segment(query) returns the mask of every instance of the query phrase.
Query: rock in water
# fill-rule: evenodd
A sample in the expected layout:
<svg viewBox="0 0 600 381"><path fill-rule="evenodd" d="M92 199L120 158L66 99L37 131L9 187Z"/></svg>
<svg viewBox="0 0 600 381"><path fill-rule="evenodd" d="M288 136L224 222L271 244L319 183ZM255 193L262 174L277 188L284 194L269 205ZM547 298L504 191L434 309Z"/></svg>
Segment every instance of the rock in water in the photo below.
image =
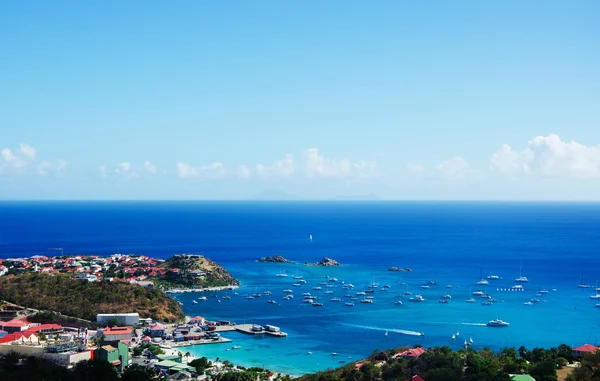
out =
<svg viewBox="0 0 600 381"><path fill-rule="evenodd" d="M339 264L337 261L330 258L325 257L320 261L315 264L318 266L340 266L340 262Z"/></svg>

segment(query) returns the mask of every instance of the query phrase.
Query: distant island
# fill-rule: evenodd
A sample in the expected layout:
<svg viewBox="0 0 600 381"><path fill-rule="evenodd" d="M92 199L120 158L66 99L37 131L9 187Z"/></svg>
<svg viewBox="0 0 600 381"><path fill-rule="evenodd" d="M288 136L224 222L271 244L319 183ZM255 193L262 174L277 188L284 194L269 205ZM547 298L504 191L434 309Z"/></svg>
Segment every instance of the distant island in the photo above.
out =
<svg viewBox="0 0 600 381"><path fill-rule="evenodd" d="M275 255L276 256L261 257L258 261L258 262L262 262L281 263L293 263L295 262L284 257L279 255Z"/></svg>
<svg viewBox="0 0 600 381"><path fill-rule="evenodd" d="M325 257L320 261L313 263L305 262L305 265L310 266L321 266L328 267L337 266L341 266L341 264L335 260L327 257Z"/></svg>

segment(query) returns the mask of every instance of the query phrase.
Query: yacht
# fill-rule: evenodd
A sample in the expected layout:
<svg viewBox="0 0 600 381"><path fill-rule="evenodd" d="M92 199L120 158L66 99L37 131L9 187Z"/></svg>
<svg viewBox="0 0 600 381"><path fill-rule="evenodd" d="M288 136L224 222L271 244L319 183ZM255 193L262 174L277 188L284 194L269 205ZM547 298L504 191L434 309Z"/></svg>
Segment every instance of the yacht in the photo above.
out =
<svg viewBox="0 0 600 381"><path fill-rule="evenodd" d="M360 292L356 292L356 295L364 295L367 293L363 291L358 291Z"/></svg>
<svg viewBox="0 0 600 381"><path fill-rule="evenodd" d="M471 293L473 294L471 295L476 296L482 296L486 294L484 292L480 290L477 290Z"/></svg>
<svg viewBox="0 0 600 381"><path fill-rule="evenodd" d="M488 277L487 275L487 279L490 280L498 280L501 278L497 275L491 274Z"/></svg>
<svg viewBox="0 0 600 381"><path fill-rule="evenodd" d="M202 296L202 297L197 298L202 301L207 301L207 297L206 296Z"/></svg>
<svg viewBox="0 0 600 381"><path fill-rule="evenodd" d="M453 288L453 285L449 284L445 286L446 288L451 289Z"/></svg>
<svg viewBox="0 0 600 381"><path fill-rule="evenodd" d="M314 287L313 286L313 290L322 290L322 287L318 286Z"/></svg>
<svg viewBox="0 0 600 381"><path fill-rule="evenodd" d="M285 300L290 300L294 298L294 296L290 294L286 295L282 298Z"/></svg>
<svg viewBox="0 0 600 381"><path fill-rule="evenodd" d="M323 303L317 302L313 302L312 305L313 306L319 307L323 306Z"/></svg>
<svg viewBox="0 0 600 381"><path fill-rule="evenodd" d="M410 301L417 302L421 302L425 300L423 297L423 296L417 294L417 295L414 296L409 299Z"/></svg>
<svg viewBox="0 0 600 381"><path fill-rule="evenodd" d="M429 289L430 288L429 285L421 285L420 287L423 289Z"/></svg>
<svg viewBox="0 0 600 381"><path fill-rule="evenodd" d="M282 291L285 293L292 293L294 292L290 289L286 289Z"/></svg>
<svg viewBox="0 0 600 381"><path fill-rule="evenodd" d="M524 289L522 285L518 284L511 286L511 288L512 290L521 291Z"/></svg>
<svg viewBox="0 0 600 381"><path fill-rule="evenodd" d="M251 295L255 298L257 298L261 297L261 294L257 293L255 293Z"/></svg>
<svg viewBox="0 0 600 381"><path fill-rule="evenodd" d="M452 299L451 295L449 294L443 294L442 296L441 294L441 299Z"/></svg>
<svg viewBox="0 0 600 381"><path fill-rule="evenodd" d="M333 291L332 290L329 290L325 291L325 294L333 294Z"/></svg>
<svg viewBox="0 0 600 381"><path fill-rule="evenodd" d="M192 300L192 304L198 304L198 302L196 300Z"/></svg>
<svg viewBox="0 0 600 381"><path fill-rule="evenodd" d="M408 296L412 295L412 292L408 291L406 291L402 293L404 294L402 295Z"/></svg>
<svg viewBox="0 0 600 381"><path fill-rule="evenodd" d="M389 285L384 285L380 288L383 290L387 290L391 288L391 286Z"/></svg>
<svg viewBox="0 0 600 381"><path fill-rule="evenodd" d="M287 274L283 273L280 273L276 274L276 277L287 277Z"/></svg>
<svg viewBox="0 0 600 381"><path fill-rule="evenodd" d="M272 300L268 300L267 303L272 304L276 304L276 301Z"/></svg>
<svg viewBox="0 0 600 381"><path fill-rule="evenodd" d="M494 304L490 301L489 300L482 302L481 305L490 305Z"/></svg>
<svg viewBox="0 0 600 381"><path fill-rule="evenodd" d="M368 304L372 304L375 302L371 299L363 299L359 301L361 302L359 303Z"/></svg>
<svg viewBox="0 0 600 381"><path fill-rule="evenodd" d="M489 283L484 277L483 279L482 271L480 268L480 280L476 283L479 285L488 285Z"/></svg>
<svg viewBox="0 0 600 381"><path fill-rule="evenodd" d="M292 286L298 287L302 285L299 283L294 283L293 282Z"/></svg>
<svg viewBox="0 0 600 381"><path fill-rule="evenodd" d="M446 304L448 303L448 300L446 299L441 299L437 302L439 303Z"/></svg>
<svg viewBox="0 0 600 381"><path fill-rule="evenodd" d="M227 300L231 300L231 296L227 295L226 295L222 297L222 299Z"/></svg>
<svg viewBox="0 0 600 381"><path fill-rule="evenodd" d="M251 295L250 295L246 298L249 299L253 299L255 298Z"/></svg>
<svg viewBox="0 0 600 381"><path fill-rule="evenodd" d="M344 303L344 306L354 306L354 303L352 302L348 302Z"/></svg>
<svg viewBox="0 0 600 381"><path fill-rule="evenodd" d="M580 284L576 287L581 288L591 288L591 286L590 285L583 282L583 275L582 273Z"/></svg>
<svg viewBox="0 0 600 381"><path fill-rule="evenodd" d="M338 279L334 277L333 277L328 280L331 282L338 282Z"/></svg>
<svg viewBox="0 0 600 381"><path fill-rule="evenodd" d="M532 305L534 304L530 301L528 301L523 304L525 305Z"/></svg>
<svg viewBox="0 0 600 381"><path fill-rule="evenodd" d="M308 299L304 299L304 303L312 303L310 304L314 303L314 300L309 298Z"/></svg>
<svg viewBox="0 0 600 381"><path fill-rule="evenodd" d="M402 301L398 300L394 303L397 305L401 305L404 303Z"/></svg>
<svg viewBox="0 0 600 381"><path fill-rule="evenodd" d="M337 297L333 297L335 298L331 298L330 301L335 302L341 302L341 299Z"/></svg>
<svg viewBox="0 0 600 381"><path fill-rule="evenodd" d="M539 303L540 301L540 300L536 298L532 298L531 300L530 298L530 302L535 303Z"/></svg>
<svg viewBox="0 0 600 381"><path fill-rule="evenodd" d="M597 295L592 295L591 294L590 299L600 299L600 294L595 294Z"/></svg>
<svg viewBox="0 0 600 381"><path fill-rule="evenodd" d="M437 285L437 281L433 280L431 280L427 282L429 283L427 284L432 285Z"/></svg>
<svg viewBox="0 0 600 381"><path fill-rule="evenodd" d="M496 319L494 320L490 320L486 325L490 327L505 327L509 325L509 323L501 320L500 319Z"/></svg>
<svg viewBox="0 0 600 381"><path fill-rule="evenodd" d="M541 294L547 294L549 293L548 290L544 289L542 289L538 292Z"/></svg>
<svg viewBox="0 0 600 381"><path fill-rule="evenodd" d="M263 295L270 295L273 294L269 291L265 291L264 290Z"/></svg>
<svg viewBox="0 0 600 381"><path fill-rule="evenodd" d="M312 295L308 292L304 292L303 294L302 292L302 296L306 296L310 297Z"/></svg>
<svg viewBox="0 0 600 381"><path fill-rule="evenodd" d="M306 284L307 283L306 280L302 279L301 279L297 282L301 284Z"/></svg>
<svg viewBox="0 0 600 381"><path fill-rule="evenodd" d="M471 299L467 299L466 302L469 303L474 303L477 301L473 298L469 298Z"/></svg>

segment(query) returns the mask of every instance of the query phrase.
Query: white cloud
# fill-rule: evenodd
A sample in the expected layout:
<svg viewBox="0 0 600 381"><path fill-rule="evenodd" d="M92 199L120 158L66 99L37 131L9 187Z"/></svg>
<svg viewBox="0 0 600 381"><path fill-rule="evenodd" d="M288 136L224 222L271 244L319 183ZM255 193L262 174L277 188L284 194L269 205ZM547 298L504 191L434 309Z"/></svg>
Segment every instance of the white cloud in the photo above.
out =
<svg viewBox="0 0 600 381"><path fill-rule="evenodd" d="M238 165L237 173L236 171L238 177L244 179L248 179L251 175L250 169L249 169L247 165L240 165L239 167Z"/></svg>
<svg viewBox="0 0 600 381"><path fill-rule="evenodd" d="M425 171L425 167L421 165L415 164L411 162L409 162L406 164L406 168L409 172L417 174L419 173L423 173Z"/></svg>
<svg viewBox="0 0 600 381"><path fill-rule="evenodd" d="M345 159L341 160L330 159L320 155L317 148L310 148L305 151L305 167L306 175L310 177L314 176L334 178L341 178L349 176L351 171L351 165L349 161Z"/></svg>
<svg viewBox="0 0 600 381"><path fill-rule="evenodd" d="M20 152L27 157L33 160L35 160L35 159L37 152L35 148L23 143L21 144L20 145Z"/></svg>
<svg viewBox="0 0 600 381"><path fill-rule="evenodd" d="M440 177L450 180L460 180L466 178L470 171L470 167L467 161L461 157L457 156L457 157L440 162L435 168L438 173Z"/></svg>
<svg viewBox="0 0 600 381"><path fill-rule="evenodd" d="M556 178L566 178L587 179L600 178L600 147L586 146L573 141L569 142L562 141L559 136L553 134L546 136L539 136L530 141L527 147L520 152L512 150L508 145L504 145L491 156L491 171L515 178L520 175L526 175Z"/></svg>
<svg viewBox="0 0 600 381"><path fill-rule="evenodd" d="M1 151L3 159L6 161L4 162L10 163L16 160L16 158L14 154L10 149L6 148Z"/></svg>
<svg viewBox="0 0 600 381"><path fill-rule="evenodd" d="M155 165L148 161L145 161L144 166L145 171L150 174L155 174L157 171L157 169Z"/></svg>
<svg viewBox="0 0 600 381"><path fill-rule="evenodd" d="M126 178L134 178L139 177L139 175L138 171L134 168L130 162L122 162L118 164L118 166L114 169L114 173L115 173Z"/></svg>
<svg viewBox="0 0 600 381"><path fill-rule="evenodd" d="M286 154L284 158L275 162L272 166L267 166L259 163L256 167L256 172L259 176L264 177L291 177L295 173L296 169L295 163L291 154Z"/></svg>
<svg viewBox="0 0 600 381"><path fill-rule="evenodd" d="M225 172L223 164L216 162L203 166L192 166L186 163L178 162L176 166L178 175L181 178L197 178L208 179L219 178L224 176Z"/></svg>
<svg viewBox="0 0 600 381"><path fill-rule="evenodd" d="M52 172L56 173L65 170L67 165L67 162L63 160L57 160L56 163L51 163L47 161L44 160L38 164L37 169L38 174L42 176L45 176Z"/></svg>

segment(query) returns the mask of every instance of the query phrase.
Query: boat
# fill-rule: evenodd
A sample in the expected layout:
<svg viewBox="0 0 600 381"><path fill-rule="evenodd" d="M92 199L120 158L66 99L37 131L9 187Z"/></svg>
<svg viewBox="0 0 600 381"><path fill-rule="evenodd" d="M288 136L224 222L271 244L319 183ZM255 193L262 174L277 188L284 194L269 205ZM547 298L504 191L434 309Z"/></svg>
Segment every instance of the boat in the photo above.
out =
<svg viewBox="0 0 600 381"><path fill-rule="evenodd" d="M254 299L254 297L250 295L250 296L247 297L247 299Z"/></svg>
<svg viewBox="0 0 600 381"><path fill-rule="evenodd" d="M402 295L408 296L412 295L412 292L408 291L406 291L402 293L404 294Z"/></svg>
<svg viewBox="0 0 600 381"><path fill-rule="evenodd" d="M490 280L497 280L501 279L498 275L490 274L491 275L487 276L487 279Z"/></svg>
<svg viewBox="0 0 600 381"><path fill-rule="evenodd" d="M286 289L282 291L285 293L293 293L293 290L289 289Z"/></svg>
<svg viewBox="0 0 600 381"><path fill-rule="evenodd" d="M287 274L282 272L283 273L280 273L276 274L276 277L285 277L289 276Z"/></svg>
<svg viewBox="0 0 600 381"><path fill-rule="evenodd" d="M309 296L310 298L311 294L309 292L305 292L301 294L304 296Z"/></svg>
<svg viewBox="0 0 600 381"><path fill-rule="evenodd" d="M273 300L268 300L267 303L274 304L277 302Z"/></svg>
<svg viewBox="0 0 600 381"><path fill-rule="evenodd" d="M471 293L473 294L471 295L476 296L482 296L486 294L484 292L480 290L477 290Z"/></svg>
<svg viewBox="0 0 600 381"><path fill-rule="evenodd" d="M532 305L534 304L530 301L528 301L523 304L525 305Z"/></svg>
<svg viewBox="0 0 600 381"><path fill-rule="evenodd" d="M594 294L596 295L592 295L591 294L590 299L600 299L600 294Z"/></svg>
<svg viewBox="0 0 600 381"><path fill-rule="evenodd" d="M552 288L551 291L553 292L557 292L557 289L556 288Z"/></svg>
<svg viewBox="0 0 600 381"><path fill-rule="evenodd" d="M452 334L452 341L455 341L456 339L456 338L455 334Z"/></svg>
<svg viewBox="0 0 600 381"><path fill-rule="evenodd" d="M386 336L388 336L388 332L386 329L384 336L388 337Z"/></svg>
<svg viewBox="0 0 600 381"><path fill-rule="evenodd" d="M334 297L335 298L331 298L330 301L335 302L341 302L341 299L340 298Z"/></svg>
<svg viewBox="0 0 600 381"><path fill-rule="evenodd" d="M350 294L344 294L344 296L342 297L346 298L350 298L353 296Z"/></svg>
<svg viewBox="0 0 600 381"><path fill-rule="evenodd" d="M311 351L307 352L308 355L312 355L313 353L314 352L309 352Z"/></svg>
<svg viewBox="0 0 600 381"><path fill-rule="evenodd" d="M314 303L314 300L309 298L310 299L304 299L304 303Z"/></svg>
<svg viewBox="0 0 600 381"><path fill-rule="evenodd" d="M302 279L301 279L297 282L301 284L306 284L307 283L306 280Z"/></svg>
<svg viewBox="0 0 600 381"><path fill-rule="evenodd" d="M494 304L490 301L489 300L482 302L481 305L490 305Z"/></svg>
<svg viewBox="0 0 600 381"><path fill-rule="evenodd" d="M222 299L227 300L231 300L231 296L227 295L226 295L222 297Z"/></svg>
<svg viewBox="0 0 600 381"><path fill-rule="evenodd" d="M521 261L520 272L519 277L515 279L515 282L522 282L520 283L528 282L528 281L527 277L523 276L522 275L522 263Z"/></svg>
<svg viewBox="0 0 600 381"><path fill-rule="evenodd" d="M417 294L417 295L414 296L409 299L410 301L415 302L422 302L426 299L423 298L423 296Z"/></svg>
<svg viewBox="0 0 600 381"><path fill-rule="evenodd" d="M538 292L541 294L547 294L549 293L548 290L544 289L542 289Z"/></svg>
<svg viewBox="0 0 600 381"><path fill-rule="evenodd" d="M448 300L446 299L441 299L437 302L439 303L446 304L448 303Z"/></svg>
<svg viewBox="0 0 600 381"><path fill-rule="evenodd" d="M322 287L318 286L314 287L313 286L313 290L322 290Z"/></svg>
<svg viewBox="0 0 600 381"><path fill-rule="evenodd" d="M334 277L333 277L328 280L331 282L338 282L338 279Z"/></svg>
<svg viewBox="0 0 600 381"><path fill-rule="evenodd" d="M233 345L231 349L233 350L237 349L241 349L242 347L238 345Z"/></svg>
<svg viewBox="0 0 600 381"><path fill-rule="evenodd" d="M490 320L486 325L490 327L505 327L509 325L509 323L501 320L500 319L496 319L494 320Z"/></svg>
<svg viewBox="0 0 600 381"><path fill-rule="evenodd" d="M471 299L467 299L466 302L469 303L474 303L477 301L473 298L469 298Z"/></svg>
<svg viewBox="0 0 600 381"><path fill-rule="evenodd" d="M402 305L403 303L403 302L399 300L395 302L395 305Z"/></svg>
<svg viewBox="0 0 600 381"><path fill-rule="evenodd" d="M576 287L581 288L591 288L591 286L590 285L583 282L583 274L582 272L580 284Z"/></svg>
<svg viewBox="0 0 600 381"><path fill-rule="evenodd" d="M372 299L363 299L359 301L361 302L359 303L368 304L372 304L374 303Z"/></svg>
<svg viewBox="0 0 600 381"><path fill-rule="evenodd" d="M428 289L431 287L428 285L421 285L420 287L423 289Z"/></svg>
<svg viewBox="0 0 600 381"><path fill-rule="evenodd" d="M309 242L312 242L313 238L312 234L310 234L309 237L308 241L309 239Z"/></svg>
<svg viewBox="0 0 600 381"><path fill-rule="evenodd" d="M366 292L362 291L358 291L360 292L356 292L356 295L366 295Z"/></svg>
<svg viewBox="0 0 600 381"><path fill-rule="evenodd" d="M294 283L293 282L292 286L298 287L302 285L299 283Z"/></svg>
<svg viewBox="0 0 600 381"><path fill-rule="evenodd" d="M198 304L199 303L195 300L192 300L193 305L194 304Z"/></svg>
<svg viewBox="0 0 600 381"><path fill-rule="evenodd" d="M594 305L598 308L600 308L600 304L598 304Z"/></svg>
<svg viewBox="0 0 600 381"><path fill-rule="evenodd" d="M433 280L431 280L427 282L429 283L427 284L432 285L437 285L437 281Z"/></svg>
<svg viewBox="0 0 600 381"><path fill-rule="evenodd" d="M323 303L318 302L314 302L313 301L312 306L316 306L320 307L323 306Z"/></svg>
<svg viewBox="0 0 600 381"><path fill-rule="evenodd" d="M480 280L476 283L479 285L488 285L489 283L484 277L483 279L482 270L481 268L480 270Z"/></svg>
<svg viewBox="0 0 600 381"><path fill-rule="evenodd" d="M531 300L530 298L530 302L535 303L539 303L540 301L540 300L536 298L532 298Z"/></svg>
<svg viewBox="0 0 600 381"><path fill-rule="evenodd" d="M203 296L198 298L198 299L202 301L207 301L207 297Z"/></svg>
<svg viewBox="0 0 600 381"><path fill-rule="evenodd" d="M293 295L286 295L281 299L285 300L289 300L293 299Z"/></svg>
<svg viewBox="0 0 600 381"><path fill-rule="evenodd" d="M255 298L257 298L261 297L261 294L257 293L255 293L251 295Z"/></svg>
<svg viewBox="0 0 600 381"><path fill-rule="evenodd" d="M441 297L441 299L452 299L452 296L449 294L442 294Z"/></svg>
<svg viewBox="0 0 600 381"><path fill-rule="evenodd" d="M354 306L354 303L352 302L348 302L344 303L344 306Z"/></svg>
<svg viewBox="0 0 600 381"><path fill-rule="evenodd" d="M473 344L473 340L471 337L469 340L469 345Z"/></svg>
<svg viewBox="0 0 600 381"><path fill-rule="evenodd" d="M332 290L329 290L325 291L325 294L333 294L333 291Z"/></svg>
<svg viewBox="0 0 600 381"><path fill-rule="evenodd" d="M458 337L460 334L458 330L455 335Z"/></svg>
<svg viewBox="0 0 600 381"><path fill-rule="evenodd" d="M453 287L453 285L449 284L448 283L445 287L445 288L452 289Z"/></svg>

